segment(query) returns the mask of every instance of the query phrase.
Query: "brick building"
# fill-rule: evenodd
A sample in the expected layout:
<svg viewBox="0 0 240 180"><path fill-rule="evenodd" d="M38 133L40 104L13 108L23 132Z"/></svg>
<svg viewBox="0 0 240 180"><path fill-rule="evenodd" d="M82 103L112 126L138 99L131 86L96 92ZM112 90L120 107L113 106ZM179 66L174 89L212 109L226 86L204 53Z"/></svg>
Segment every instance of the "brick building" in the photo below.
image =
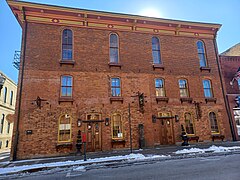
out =
<svg viewBox="0 0 240 180"><path fill-rule="evenodd" d="M240 140L240 44L238 44L224 52L219 56L221 67L221 69L226 89L226 95L228 110L230 114L230 123L234 140Z"/></svg>
<svg viewBox="0 0 240 180"><path fill-rule="evenodd" d="M153 18L131 15L86 10L14 1L7 2L23 29L22 56L19 78L20 85L18 91L18 109L16 113L14 141L12 155L12 159L20 159L44 156L53 156L74 153L78 130L87 136L87 151L104 151L122 148L130 148L131 144L133 148L148 147L169 144L181 144L181 134L184 129L192 140L202 142L212 141L213 137L224 135L225 140L231 140L231 134L223 96L218 64L215 38L220 25Z"/></svg>

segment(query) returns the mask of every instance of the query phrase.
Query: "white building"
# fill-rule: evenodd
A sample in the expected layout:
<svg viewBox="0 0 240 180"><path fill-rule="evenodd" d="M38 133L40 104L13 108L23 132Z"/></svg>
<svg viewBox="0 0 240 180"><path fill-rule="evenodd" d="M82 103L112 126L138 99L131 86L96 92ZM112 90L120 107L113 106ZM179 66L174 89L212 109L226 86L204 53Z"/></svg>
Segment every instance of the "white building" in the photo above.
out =
<svg viewBox="0 0 240 180"><path fill-rule="evenodd" d="M0 93L0 152L7 151L11 148L12 135L13 129L13 118L9 118L10 116L8 115L14 115L15 111L16 97L17 89L17 85L10 79L0 71L0 84L1 88ZM5 80L1 82L1 78ZM3 86L2 84L3 82Z"/></svg>

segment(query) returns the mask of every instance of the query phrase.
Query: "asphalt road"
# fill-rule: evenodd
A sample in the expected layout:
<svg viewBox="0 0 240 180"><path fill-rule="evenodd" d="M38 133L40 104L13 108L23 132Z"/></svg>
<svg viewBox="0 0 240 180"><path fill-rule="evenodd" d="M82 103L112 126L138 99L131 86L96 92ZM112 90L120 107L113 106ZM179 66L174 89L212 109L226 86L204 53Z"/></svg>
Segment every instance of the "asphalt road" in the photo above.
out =
<svg viewBox="0 0 240 180"><path fill-rule="evenodd" d="M193 158L172 160L161 161L139 162L135 162L130 164L124 163L117 163L97 165L73 167L62 169L58 168L47 171L38 172L29 174L23 174L5 177L6 178L11 178L24 179L31 180L29 179L39 180L52 179L50 180L59 179L80 179L82 180L86 179L90 180L95 179L106 180L111 179L117 180L130 179L147 180L145 179L168 180L200 180L239 180L240 178L240 154L231 154L233 155L221 156L214 156Z"/></svg>

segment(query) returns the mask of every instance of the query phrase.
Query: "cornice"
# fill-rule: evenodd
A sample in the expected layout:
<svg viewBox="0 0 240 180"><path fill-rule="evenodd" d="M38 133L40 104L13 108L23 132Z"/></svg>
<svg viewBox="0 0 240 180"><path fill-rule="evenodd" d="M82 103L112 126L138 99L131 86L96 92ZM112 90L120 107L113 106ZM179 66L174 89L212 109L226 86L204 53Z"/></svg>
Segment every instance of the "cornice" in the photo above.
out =
<svg viewBox="0 0 240 180"><path fill-rule="evenodd" d="M29 22L57 25L73 26L78 27L88 28L103 29L125 31L131 31L143 33L160 34L179 36L195 37L204 38L208 38L212 39L216 37L217 32L221 26L220 24L215 24L183 21L167 19L146 17L134 15L114 13L80 9L65 7L49 5L33 3L20 1L6 0L12 11L21 25L23 24L25 20Z"/></svg>

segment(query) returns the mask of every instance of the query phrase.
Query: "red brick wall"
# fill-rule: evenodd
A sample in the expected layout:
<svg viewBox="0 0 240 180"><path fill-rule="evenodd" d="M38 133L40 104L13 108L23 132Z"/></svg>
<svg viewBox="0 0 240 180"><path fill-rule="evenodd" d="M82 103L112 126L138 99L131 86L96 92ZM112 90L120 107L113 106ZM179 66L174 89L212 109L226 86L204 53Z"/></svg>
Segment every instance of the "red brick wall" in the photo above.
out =
<svg viewBox="0 0 240 180"><path fill-rule="evenodd" d="M240 92L237 81L234 81L233 85L229 85L232 80L235 74L240 66L240 56L221 56L219 57L221 65L221 69L223 76L224 80L224 84L226 88L227 100L232 118L232 122L235 133L235 136L237 140L240 140L240 138L237 133L236 123L235 122L233 112L233 108L235 108L236 104L235 100L237 96L240 96Z"/></svg>
<svg viewBox="0 0 240 180"><path fill-rule="evenodd" d="M180 136L181 132L181 124L184 124L184 112L191 112L194 118L196 135L199 136L199 141L210 141L211 134L208 113L212 111L216 112L221 134L224 134L227 140L231 140L228 120L226 113L219 77L213 40L207 39L203 39L206 47L207 59L211 71L200 71L196 46L197 38L157 35L160 40L162 61L164 65L164 70L160 69L153 69L152 65L151 42L152 34L147 34L128 32L115 32L119 35L120 51L120 62L123 67L109 67L109 35L112 31L81 28L70 28L73 32L74 51L73 58L76 62L75 65L60 65L61 55L61 32L66 27L29 23L28 26L26 60L23 85L22 101L20 123L20 133L17 158L19 159L42 156L52 156L76 151L75 146L77 132L80 128L84 132L84 125L77 127L77 118L85 120L87 114L93 111L101 113L103 119L110 117L112 113L118 112L122 114L123 125L124 129L124 135L126 142L125 148L129 148L130 144L129 137L128 108L128 103L131 103L133 148L138 148L138 124L144 124L145 138L147 147L152 147L160 143L159 138L159 128L160 122L152 123L152 114L157 115L158 112L167 111L171 112L173 116L178 115L180 119L178 123L173 119L174 142L181 142ZM73 150L65 149L56 152L58 124L58 119L60 115L68 112L73 117L72 128ZM198 120L196 119L195 106L187 102L180 103L178 80L181 78L187 79L191 98L197 102L201 102L202 118ZM60 93L60 75L73 75L73 103L65 102L60 104L58 101ZM121 77L123 103L119 101L110 103L110 77ZM164 78L166 87L166 93L169 98L169 102L156 102L154 82L154 78ZM205 102L202 84L204 78L210 79L212 83L214 95L217 99L216 103L212 102ZM102 122L102 150L111 150L111 126L106 126ZM138 111L138 99L130 96L135 95L137 91L143 92L146 97L145 110L143 114ZM47 100L40 109L33 103L37 96ZM33 135L26 135L25 130L32 130ZM121 145L113 148L124 148Z"/></svg>

